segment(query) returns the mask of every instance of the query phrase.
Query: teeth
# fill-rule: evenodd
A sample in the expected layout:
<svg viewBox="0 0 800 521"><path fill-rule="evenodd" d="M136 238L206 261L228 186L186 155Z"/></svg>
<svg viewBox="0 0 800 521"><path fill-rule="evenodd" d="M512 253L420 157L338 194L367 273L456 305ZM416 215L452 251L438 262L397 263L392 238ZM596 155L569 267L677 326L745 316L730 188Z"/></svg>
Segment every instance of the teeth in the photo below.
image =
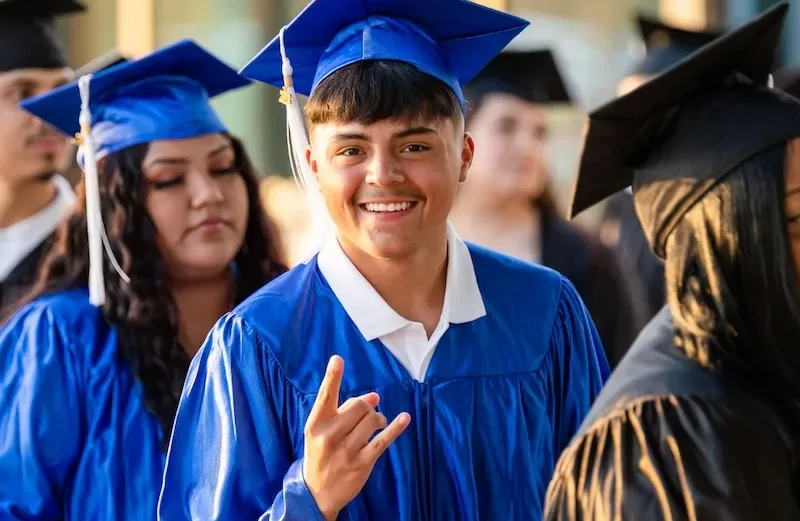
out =
<svg viewBox="0 0 800 521"><path fill-rule="evenodd" d="M412 202L402 202L398 203L390 203L386 204L382 203L366 203L364 206L368 211L373 212L396 212L406 210L412 206Z"/></svg>

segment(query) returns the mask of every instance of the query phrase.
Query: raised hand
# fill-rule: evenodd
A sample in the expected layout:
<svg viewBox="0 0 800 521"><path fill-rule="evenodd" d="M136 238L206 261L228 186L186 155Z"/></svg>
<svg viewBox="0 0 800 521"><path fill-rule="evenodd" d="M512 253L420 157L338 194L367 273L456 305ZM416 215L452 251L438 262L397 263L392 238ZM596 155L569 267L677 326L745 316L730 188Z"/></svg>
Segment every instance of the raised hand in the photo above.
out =
<svg viewBox="0 0 800 521"><path fill-rule="evenodd" d="M349 399L339 407L339 392L345 363L340 356L333 356L330 360L316 399L305 426L304 437L305 454L303 464L304 479L326 521L334 521L340 512L363 488L377 460L410 423L410 415L404 412L398 415L388 426L386 417L375 410L380 398L375 392ZM383 430L370 441L370 437L379 429Z"/></svg>

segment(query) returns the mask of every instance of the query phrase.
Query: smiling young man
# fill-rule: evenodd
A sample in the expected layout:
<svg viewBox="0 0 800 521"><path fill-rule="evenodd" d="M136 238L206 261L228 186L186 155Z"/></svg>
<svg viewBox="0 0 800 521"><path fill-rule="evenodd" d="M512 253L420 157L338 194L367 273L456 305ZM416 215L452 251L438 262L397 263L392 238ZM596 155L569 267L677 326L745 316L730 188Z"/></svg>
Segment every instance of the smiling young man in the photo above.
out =
<svg viewBox="0 0 800 521"><path fill-rule="evenodd" d="M68 142L54 130L18 107L21 100L46 92L67 82L71 78L62 47L53 26L53 16L85 10L83 5L72 0L52 0L44 3L21 0L8 0L0 4L0 310L24 294L33 282L37 266L55 229L73 205L74 197L68 181L55 174L65 162Z"/></svg>
<svg viewBox="0 0 800 521"><path fill-rule="evenodd" d="M466 180L476 143L465 132L462 87L526 25L520 19L464 1L385 0L366 4L360 0L316 0L242 71L245 76L281 85L281 46L292 61L294 89L310 97L305 109L311 138L305 162L315 179L336 232L316 256L270 284L218 322L192 364L176 418L159 509L161 520L425 520L540 519L544 493L560 451L567 445L609 372L595 328L573 286L558 273L463 243L446 221L459 185Z"/></svg>

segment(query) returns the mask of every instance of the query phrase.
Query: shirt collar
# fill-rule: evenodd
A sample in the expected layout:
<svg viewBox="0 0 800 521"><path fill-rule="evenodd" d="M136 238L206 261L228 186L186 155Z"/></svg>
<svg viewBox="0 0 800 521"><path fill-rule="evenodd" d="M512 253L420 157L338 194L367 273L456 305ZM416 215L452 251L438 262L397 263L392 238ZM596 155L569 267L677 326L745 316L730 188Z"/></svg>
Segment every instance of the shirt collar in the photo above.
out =
<svg viewBox="0 0 800 521"><path fill-rule="evenodd" d="M322 248L318 257L318 266L323 276L353 322L367 341L371 341L396 331L411 323L390 307L347 257L336 238L331 238ZM453 227L447 223L448 261L445 295L442 316L449 322L454 324L471 322L486 315L486 311L477 281L469 249L456 233Z"/></svg>

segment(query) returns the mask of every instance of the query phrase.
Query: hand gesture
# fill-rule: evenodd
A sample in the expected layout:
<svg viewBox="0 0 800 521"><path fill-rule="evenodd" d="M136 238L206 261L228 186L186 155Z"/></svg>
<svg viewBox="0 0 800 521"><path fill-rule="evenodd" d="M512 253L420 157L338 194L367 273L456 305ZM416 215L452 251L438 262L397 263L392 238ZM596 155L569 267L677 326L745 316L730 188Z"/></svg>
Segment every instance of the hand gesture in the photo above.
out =
<svg viewBox="0 0 800 521"><path fill-rule="evenodd" d="M340 356L333 356L330 360L316 399L305 426L304 437L305 454L303 464L304 479L326 521L334 521L341 510L358 494L365 484L377 460L410 423L410 415L404 412L398 415L388 426L385 416L375 410L380 398L375 392L349 399L339 408L339 392L345 363ZM383 430L370 441L370 437L379 429Z"/></svg>

